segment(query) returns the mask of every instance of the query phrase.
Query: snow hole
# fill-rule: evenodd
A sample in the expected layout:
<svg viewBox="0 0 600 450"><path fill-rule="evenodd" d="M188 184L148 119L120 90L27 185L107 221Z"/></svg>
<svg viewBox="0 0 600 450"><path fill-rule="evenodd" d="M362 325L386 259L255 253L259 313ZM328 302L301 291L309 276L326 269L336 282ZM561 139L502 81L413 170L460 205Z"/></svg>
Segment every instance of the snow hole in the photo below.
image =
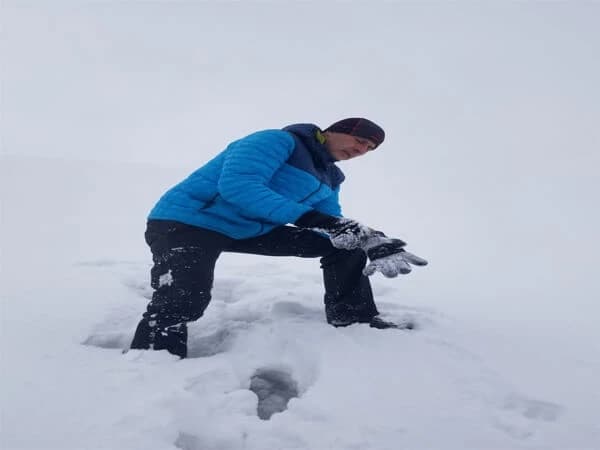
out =
<svg viewBox="0 0 600 450"><path fill-rule="evenodd" d="M299 393L297 384L290 374L282 370L270 368L257 369L251 379L250 390L258 396L258 406L257 411L259 419L269 420L273 414L287 410L288 403L291 398L298 397Z"/></svg>

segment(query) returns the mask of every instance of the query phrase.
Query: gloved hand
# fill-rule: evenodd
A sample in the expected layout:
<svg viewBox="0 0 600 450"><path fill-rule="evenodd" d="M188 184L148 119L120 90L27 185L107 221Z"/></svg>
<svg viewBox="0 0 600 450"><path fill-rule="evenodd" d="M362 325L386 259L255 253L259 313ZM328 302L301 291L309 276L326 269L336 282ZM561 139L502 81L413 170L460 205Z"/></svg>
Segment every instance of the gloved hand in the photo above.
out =
<svg viewBox="0 0 600 450"><path fill-rule="evenodd" d="M315 210L311 210L300 217L295 223L298 227L311 229L318 232L325 232L329 237L333 246L340 249L350 250L362 247L375 237L385 235L378 231L374 230L351 219L324 214Z"/></svg>
<svg viewBox="0 0 600 450"><path fill-rule="evenodd" d="M404 250L405 243L401 240L384 237L377 239L371 239L364 248L370 261L363 271L364 275L369 276L378 271L388 278L393 278L400 274L406 274L410 273L412 269L411 265L424 266L428 264L426 260Z"/></svg>
<svg viewBox="0 0 600 450"><path fill-rule="evenodd" d="M333 246L337 248L349 250L359 248L366 252L370 262L363 271L364 275L369 276L378 271L388 278L392 278L400 274L410 273L412 269L411 265L424 266L428 264L426 260L404 250L405 242L399 239L387 238L384 233L374 230L351 219L332 216L313 210L306 213L295 222L297 226L328 234Z"/></svg>

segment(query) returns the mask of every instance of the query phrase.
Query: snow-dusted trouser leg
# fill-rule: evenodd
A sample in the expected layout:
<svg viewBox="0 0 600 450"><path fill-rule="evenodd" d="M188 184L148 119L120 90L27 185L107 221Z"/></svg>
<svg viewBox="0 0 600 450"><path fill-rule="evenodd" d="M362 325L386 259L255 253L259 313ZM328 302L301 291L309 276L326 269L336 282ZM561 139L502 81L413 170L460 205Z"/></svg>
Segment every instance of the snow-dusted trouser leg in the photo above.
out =
<svg viewBox="0 0 600 450"><path fill-rule="evenodd" d="M146 239L152 250L154 264L151 270L151 284L154 289L153 296L136 331L131 348L160 350L164 349L183 358L187 356L187 323L199 319L210 302L216 261L224 246L230 239L211 231L172 222L153 221L149 223Z"/></svg>
<svg viewBox="0 0 600 450"><path fill-rule="evenodd" d="M360 249L353 250L338 250L320 260L323 271L325 290L325 308L328 323L338 327L358 322L368 322L378 314L369 279L362 273L367 261L365 253Z"/></svg>
<svg viewBox="0 0 600 450"><path fill-rule="evenodd" d="M210 249L195 247L176 247L153 257L154 265L151 270L151 285L154 290L152 299L144 316L150 318L155 317L160 318L161 323L167 325L173 325L178 323L194 321L200 318L210 301L211 297L210 293L213 282L214 267L218 254Z"/></svg>

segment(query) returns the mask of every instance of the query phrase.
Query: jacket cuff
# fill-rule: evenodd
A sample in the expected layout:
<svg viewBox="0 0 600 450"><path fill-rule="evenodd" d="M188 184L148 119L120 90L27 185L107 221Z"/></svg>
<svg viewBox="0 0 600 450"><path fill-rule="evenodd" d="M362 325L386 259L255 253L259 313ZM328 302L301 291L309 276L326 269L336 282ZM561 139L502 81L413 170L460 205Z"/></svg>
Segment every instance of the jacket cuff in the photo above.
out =
<svg viewBox="0 0 600 450"><path fill-rule="evenodd" d="M297 226L301 228L329 228L334 225L338 223L338 218L325 214L313 209L307 212L298 218L294 223Z"/></svg>

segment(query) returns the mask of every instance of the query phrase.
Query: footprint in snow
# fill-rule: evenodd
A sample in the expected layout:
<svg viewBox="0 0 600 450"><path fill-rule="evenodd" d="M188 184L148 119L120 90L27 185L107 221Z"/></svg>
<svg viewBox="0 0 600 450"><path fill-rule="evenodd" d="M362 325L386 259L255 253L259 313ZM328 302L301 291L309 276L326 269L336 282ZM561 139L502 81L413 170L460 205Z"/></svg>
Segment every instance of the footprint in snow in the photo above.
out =
<svg viewBox="0 0 600 450"><path fill-rule="evenodd" d="M194 336L190 334L188 341L188 358L198 358L214 356L214 355L228 351L231 347L235 339L235 334L232 330L225 328L218 330L211 334L203 336Z"/></svg>
<svg viewBox="0 0 600 450"><path fill-rule="evenodd" d="M258 404L257 413L259 418L263 420L269 420L273 414L285 411L290 399L299 396L299 392L297 383L288 372L273 368L262 368L256 370L251 380L249 389L257 395L258 399Z"/></svg>
<svg viewBox="0 0 600 450"><path fill-rule="evenodd" d="M82 345L93 346L106 349L121 349L128 348L131 340L130 333L124 332L97 332L99 333L92 334L82 342Z"/></svg>
<svg viewBox="0 0 600 450"><path fill-rule="evenodd" d="M544 421L548 423L557 421L564 411L563 407L557 404L545 401L530 398L517 394L509 394L504 399L497 416L493 420L493 425L513 438L523 440L529 438L534 435Z"/></svg>
<svg viewBox="0 0 600 450"><path fill-rule="evenodd" d="M314 308L308 307L298 302L290 301L280 301L273 304L271 308L271 315L276 318L297 317L310 320L321 321L325 321L325 317L323 308Z"/></svg>
<svg viewBox="0 0 600 450"><path fill-rule="evenodd" d="M187 433L180 433L174 443L175 447L182 450L200 450L205 448L200 438L191 434Z"/></svg>
<svg viewBox="0 0 600 450"><path fill-rule="evenodd" d="M80 343L84 345L93 346L108 349L121 349L128 348L139 319L139 314L138 307L134 304L125 303L120 307L110 311L97 323L93 325L87 338Z"/></svg>
<svg viewBox="0 0 600 450"><path fill-rule="evenodd" d="M529 398L515 394L511 394L504 399L503 409L516 412L528 419L533 420L549 422L557 421L563 410L561 406L553 403Z"/></svg>

